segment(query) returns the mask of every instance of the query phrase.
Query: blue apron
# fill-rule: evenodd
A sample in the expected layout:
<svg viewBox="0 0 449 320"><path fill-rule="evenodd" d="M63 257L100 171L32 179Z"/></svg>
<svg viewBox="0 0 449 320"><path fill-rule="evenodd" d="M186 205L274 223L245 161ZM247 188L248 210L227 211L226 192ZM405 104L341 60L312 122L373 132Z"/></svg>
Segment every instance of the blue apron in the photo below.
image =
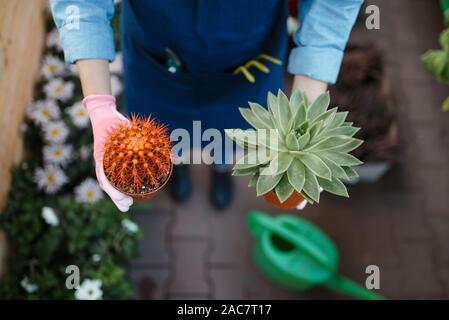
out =
<svg viewBox="0 0 449 320"><path fill-rule="evenodd" d="M214 128L221 130L228 128L248 128L237 107L246 107L248 101L257 102L265 105L268 91L275 92L282 87L283 67L267 61L262 61L271 71L267 74L253 67L249 70L255 78L255 83L249 82L242 73L233 74L234 69L264 52L285 62L287 43L286 19L288 10L286 1L272 0L129 0L122 2L122 47L124 59L125 106L126 113L150 114L169 126L170 130L182 127L192 133L192 120L201 120L202 129ZM166 64L165 48L169 48L175 52L185 66L183 70L173 74L167 70Z"/></svg>

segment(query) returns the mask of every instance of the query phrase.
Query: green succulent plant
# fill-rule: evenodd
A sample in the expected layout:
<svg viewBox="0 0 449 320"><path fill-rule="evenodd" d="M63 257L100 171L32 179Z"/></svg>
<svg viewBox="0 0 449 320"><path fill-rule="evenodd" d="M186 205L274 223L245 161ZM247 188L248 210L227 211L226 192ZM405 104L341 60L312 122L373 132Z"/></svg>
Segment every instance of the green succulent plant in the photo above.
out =
<svg viewBox="0 0 449 320"><path fill-rule="evenodd" d="M328 110L330 98L328 92L321 95L311 104L299 90L294 91L290 99L279 89L277 97L270 92L267 99L268 110L256 103L249 103L249 108L240 108L240 113L254 129L243 130L237 129L227 129L225 133L246 151L244 156L238 160L233 169L233 175L240 176L252 175L249 186L255 186L258 196L274 191L281 203L290 197L295 191L299 193L310 203L319 202L321 188L328 192L341 196L348 197L347 189L341 180L348 180L357 177L357 173L352 167L363 163L349 153L361 145L364 141L353 137L360 128L353 127L352 122L346 122L347 112L338 112L336 107Z"/></svg>

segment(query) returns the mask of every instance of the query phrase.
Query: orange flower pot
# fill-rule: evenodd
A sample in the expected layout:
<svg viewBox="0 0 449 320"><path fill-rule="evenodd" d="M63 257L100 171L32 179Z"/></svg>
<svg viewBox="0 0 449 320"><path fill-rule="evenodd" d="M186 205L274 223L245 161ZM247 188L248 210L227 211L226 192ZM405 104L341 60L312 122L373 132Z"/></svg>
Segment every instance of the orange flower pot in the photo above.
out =
<svg viewBox="0 0 449 320"><path fill-rule="evenodd" d="M265 200L274 206L281 209L293 209L297 207L304 199L304 197L299 193L295 191L292 195L283 202L281 203L276 194L272 191L271 191L263 195L265 199Z"/></svg>

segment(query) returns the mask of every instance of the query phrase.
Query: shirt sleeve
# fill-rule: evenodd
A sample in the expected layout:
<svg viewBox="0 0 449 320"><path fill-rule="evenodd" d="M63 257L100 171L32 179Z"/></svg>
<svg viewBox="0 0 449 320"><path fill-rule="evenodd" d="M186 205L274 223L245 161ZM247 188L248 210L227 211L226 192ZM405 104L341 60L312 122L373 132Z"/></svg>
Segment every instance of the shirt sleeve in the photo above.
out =
<svg viewBox="0 0 449 320"><path fill-rule="evenodd" d="M102 59L111 61L115 58L114 40L113 33L110 22L114 14L114 0L50 0L51 9L56 26L60 34L61 45L64 51L65 61L69 64L81 59Z"/></svg>
<svg viewBox="0 0 449 320"><path fill-rule="evenodd" d="M336 82L338 74L343 57L345 47L351 30L357 17L359 11L363 0L300 0L298 7L298 14L300 22L300 26L294 35L294 41L297 47L292 50L289 57L288 71L293 74L307 76L311 78L332 84Z"/></svg>

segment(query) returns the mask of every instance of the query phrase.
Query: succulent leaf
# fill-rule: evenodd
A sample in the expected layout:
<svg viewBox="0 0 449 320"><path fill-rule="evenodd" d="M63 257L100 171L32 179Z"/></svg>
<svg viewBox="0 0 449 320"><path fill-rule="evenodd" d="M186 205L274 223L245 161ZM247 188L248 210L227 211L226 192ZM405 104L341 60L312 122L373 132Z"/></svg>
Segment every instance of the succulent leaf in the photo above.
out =
<svg viewBox="0 0 449 320"><path fill-rule="evenodd" d="M256 191L258 196L260 196L274 189L281 179L283 175L284 174L272 175L268 175L260 174L256 186Z"/></svg>
<svg viewBox="0 0 449 320"><path fill-rule="evenodd" d="M239 108L239 110L244 119L252 126L257 129L270 129L270 127L268 126L257 117L256 116L251 109L247 108Z"/></svg>
<svg viewBox="0 0 449 320"><path fill-rule="evenodd" d="M319 202L320 194L319 185L316 177L314 173L306 167L305 170L305 180L303 189L311 199L315 202Z"/></svg>
<svg viewBox="0 0 449 320"><path fill-rule="evenodd" d="M272 127L273 129L273 124L269 116L269 114L267 110L260 105L256 103L252 103L250 102L249 104L250 108L253 112L256 117L267 127L271 129Z"/></svg>
<svg viewBox="0 0 449 320"><path fill-rule="evenodd" d="M293 186L290 184L286 175L283 175L283 177L275 188L275 192L277 196L281 203L288 199L292 194L293 194L294 190Z"/></svg>
<svg viewBox="0 0 449 320"><path fill-rule="evenodd" d="M298 139L299 147L298 146L299 150L300 150L304 149L308 144L310 140L310 134L311 133L307 132Z"/></svg>
<svg viewBox="0 0 449 320"><path fill-rule="evenodd" d="M296 136L293 132L291 132L287 135L286 140L286 145L289 150L298 150L299 152L299 142Z"/></svg>
<svg viewBox="0 0 449 320"><path fill-rule="evenodd" d="M292 94L290 98L290 102L289 102L291 113L292 115L296 115L297 112L300 106L303 101L303 95L300 90L295 89Z"/></svg>
<svg viewBox="0 0 449 320"><path fill-rule="evenodd" d="M322 178L330 180L332 176L331 170L329 168L320 157L312 153L304 153L304 154L300 156L300 160L303 162L306 167L316 175L322 177Z"/></svg>
<svg viewBox="0 0 449 320"><path fill-rule="evenodd" d="M325 113L329 105L330 99L330 97L329 92L325 92L325 93L319 96L312 104L308 109L308 117L312 122L318 117L324 113Z"/></svg>
<svg viewBox="0 0 449 320"><path fill-rule="evenodd" d="M246 155L238 161L234 168L234 175L252 175L249 186L255 186L259 196L269 192L273 192L282 203L294 192L300 193L310 203L319 202L320 196L320 189L346 198L348 194L342 180L352 179L358 176L356 171L352 167L363 163L350 153L364 142L354 137L359 129L346 120L348 112L339 112L337 108L328 109L330 97L328 91L320 96L311 104L303 93L295 89L290 99L280 90L276 96L268 92L267 102L268 110L259 104L249 103L250 109L240 109L242 115L256 130L225 131L236 143L245 147L247 151Z"/></svg>
<svg viewBox="0 0 449 320"><path fill-rule="evenodd" d="M317 177L318 182L321 187L326 191L333 194L345 197L349 197L347 190L345 186L338 178L334 177L331 181L323 179L319 177Z"/></svg>
<svg viewBox="0 0 449 320"><path fill-rule="evenodd" d="M302 190L304 186L305 180L305 166L298 159L294 159L291 164L287 171L287 176L290 183L299 194Z"/></svg>
<svg viewBox="0 0 449 320"><path fill-rule="evenodd" d="M287 153L278 153L270 162L269 166L260 173L264 173L263 174L275 175L283 173L289 168L291 163L293 160L293 156Z"/></svg>

